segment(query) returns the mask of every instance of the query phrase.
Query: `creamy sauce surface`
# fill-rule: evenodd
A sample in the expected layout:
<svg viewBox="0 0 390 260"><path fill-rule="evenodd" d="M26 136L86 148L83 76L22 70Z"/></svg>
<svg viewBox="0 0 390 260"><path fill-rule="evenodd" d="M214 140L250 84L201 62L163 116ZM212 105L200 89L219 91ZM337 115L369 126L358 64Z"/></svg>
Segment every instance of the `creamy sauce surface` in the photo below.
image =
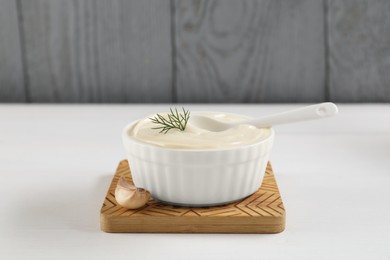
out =
<svg viewBox="0 0 390 260"><path fill-rule="evenodd" d="M158 129L151 129L158 126L148 118L155 116L153 115L136 123L132 128L128 130L127 134L140 141L162 147L184 149L211 149L235 147L256 143L267 138L271 135L271 130L268 128L257 128L251 125L240 125L221 132L214 132L203 129L191 124L191 118L189 121L184 131L177 129L172 129L165 133L160 133ZM247 117L239 115L220 113L195 113L203 115L225 122L232 122L247 119ZM166 113L158 113L165 117L166 117Z"/></svg>

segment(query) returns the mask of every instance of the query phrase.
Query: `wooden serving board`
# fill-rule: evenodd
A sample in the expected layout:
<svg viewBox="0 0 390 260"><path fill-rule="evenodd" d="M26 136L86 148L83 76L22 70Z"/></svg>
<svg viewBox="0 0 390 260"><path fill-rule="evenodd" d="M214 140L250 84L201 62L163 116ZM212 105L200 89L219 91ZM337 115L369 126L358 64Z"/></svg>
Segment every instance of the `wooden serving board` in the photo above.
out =
<svg viewBox="0 0 390 260"><path fill-rule="evenodd" d="M258 191L241 201L222 206L218 206L203 208L194 208L166 205L151 199L145 207L139 209L133 210L126 209L118 205L115 199L115 190L119 176L125 176L127 180L132 182L131 174L127 160L122 160L119 165L114 176L101 209L101 229L106 232L162 233L278 233L284 230L285 226L285 212L283 204L274 176L270 162L268 164L262 185Z"/></svg>

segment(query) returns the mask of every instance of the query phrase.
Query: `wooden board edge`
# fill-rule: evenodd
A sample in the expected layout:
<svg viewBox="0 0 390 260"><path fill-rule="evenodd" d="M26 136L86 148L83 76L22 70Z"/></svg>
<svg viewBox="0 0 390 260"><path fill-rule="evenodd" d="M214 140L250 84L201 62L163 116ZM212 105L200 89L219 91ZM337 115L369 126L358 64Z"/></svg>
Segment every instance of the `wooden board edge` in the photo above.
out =
<svg viewBox="0 0 390 260"><path fill-rule="evenodd" d="M279 217L269 218L269 223L264 223L264 218L256 220L256 217L230 217L228 223L226 223L226 217L223 223L219 222L220 217L199 217L195 216L185 217L180 216L174 217L170 216L164 217L161 216L157 217L151 216L147 218L141 217L122 217L106 215L102 213L100 216L100 222L101 230L108 233L236 233L273 234L282 232L285 228L285 214Z"/></svg>

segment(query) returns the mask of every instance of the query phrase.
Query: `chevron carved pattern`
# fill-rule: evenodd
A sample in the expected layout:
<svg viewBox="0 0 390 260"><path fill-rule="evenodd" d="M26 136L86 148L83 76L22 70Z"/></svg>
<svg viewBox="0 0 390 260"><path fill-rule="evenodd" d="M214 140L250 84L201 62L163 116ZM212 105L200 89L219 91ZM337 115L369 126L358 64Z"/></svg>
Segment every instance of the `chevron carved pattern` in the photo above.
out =
<svg viewBox="0 0 390 260"><path fill-rule="evenodd" d="M166 205L152 199L142 208L134 210L125 209L117 204L115 198L115 188L120 177L124 176L128 181L133 182L127 159L120 162L107 193L101 209L101 229L108 232L190 232L207 233L211 232L222 233L275 233L280 232L284 229L285 217L285 210L283 204L274 176L270 163L268 163L262 185L258 191L241 201L222 206L199 208L180 207L176 206Z"/></svg>

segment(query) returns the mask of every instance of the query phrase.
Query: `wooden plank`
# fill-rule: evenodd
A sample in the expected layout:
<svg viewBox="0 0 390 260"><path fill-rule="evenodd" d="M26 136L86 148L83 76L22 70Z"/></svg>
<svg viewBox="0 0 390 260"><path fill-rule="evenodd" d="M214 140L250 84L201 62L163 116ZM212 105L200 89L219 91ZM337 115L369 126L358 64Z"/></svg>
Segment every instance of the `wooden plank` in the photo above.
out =
<svg viewBox="0 0 390 260"><path fill-rule="evenodd" d="M24 82L22 55L20 40L20 35L16 0L1 0L0 3L0 102L22 102L26 101L26 96Z"/></svg>
<svg viewBox="0 0 390 260"><path fill-rule="evenodd" d="M131 209L125 209L118 205L112 193L115 189L119 178L123 176L132 184L132 179L131 174L127 160L123 160L119 164L107 193L101 209L101 230L108 232L133 232L148 233L152 232L173 233L277 233L283 231L285 227L285 211L283 205L271 165L268 164L262 184L258 191L242 201L232 203L227 205L203 208L177 207L164 204L151 198L147 204L143 208L130 210ZM264 185L273 188L270 192L268 188L263 189Z"/></svg>
<svg viewBox="0 0 390 260"><path fill-rule="evenodd" d="M325 79L324 16L323 12L324 6L322 0L282 1L277 0L211 1L184 1L176 0L175 11L175 34L177 74L176 86L178 95L178 102L215 102L311 102L324 100L325 95L324 83Z"/></svg>
<svg viewBox="0 0 390 260"><path fill-rule="evenodd" d="M332 100L342 102L390 102L390 36L389 32L390 28L390 2L386 0L374 0L370 1L358 0L339 0L337 1L329 1L328 16L329 37L330 93Z"/></svg>
<svg viewBox="0 0 390 260"><path fill-rule="evenodd" d="M26 56L32 101L39 102L171 102L172 69L170 29L171 25L169 0L145 0L141 1L133 0L84 0L74 1L52 0L35 0L33 1L22 1L22 12L24 19L23 27L26 35Z"/></svg>

